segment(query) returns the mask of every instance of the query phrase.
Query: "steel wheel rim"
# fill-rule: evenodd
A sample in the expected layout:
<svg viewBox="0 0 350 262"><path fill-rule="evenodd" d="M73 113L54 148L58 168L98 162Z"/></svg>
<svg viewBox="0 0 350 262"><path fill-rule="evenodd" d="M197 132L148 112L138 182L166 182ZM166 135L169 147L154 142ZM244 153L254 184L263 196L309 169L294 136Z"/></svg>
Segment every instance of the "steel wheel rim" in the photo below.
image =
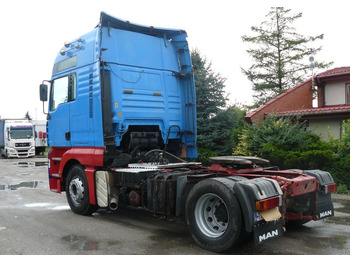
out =
<svg viewBox="0 0 350 262"><path fill-rule="evenodd" d="M84 197L84 186L82 181L80 178L76 177L77 178L72 179L69 185L69 193L74 204L74 205L78 206L81 205L82 202Z"/></svg>
<svg viewBox="0 0 350 262"><path fill-rule="evenodd" d="M229 215L227 207L224 202L220 197L216 195L211 193L206 194L201 196L196 203L194 213L198 228L205 235L212 238L216 238L219 237L225 233L228 227Z"/></svg>

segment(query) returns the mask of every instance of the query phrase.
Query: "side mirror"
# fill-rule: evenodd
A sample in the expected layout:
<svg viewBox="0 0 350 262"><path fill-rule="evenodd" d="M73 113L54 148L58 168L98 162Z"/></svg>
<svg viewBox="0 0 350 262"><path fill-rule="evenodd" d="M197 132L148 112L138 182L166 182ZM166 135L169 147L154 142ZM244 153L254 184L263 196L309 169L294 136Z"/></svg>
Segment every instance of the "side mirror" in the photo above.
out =
<svg viewBox="0 0 350 262"><path fill-rule="evenodd" d="M44 102L48 100L47 93L48 86L45 84L40 84L40 100Z"/></svg>
<svg viewBox="0 0 350 262"><path fill-rule="evenodd" d="M10 141L10 130L11 129L7 128L7 140Z"/></svg>

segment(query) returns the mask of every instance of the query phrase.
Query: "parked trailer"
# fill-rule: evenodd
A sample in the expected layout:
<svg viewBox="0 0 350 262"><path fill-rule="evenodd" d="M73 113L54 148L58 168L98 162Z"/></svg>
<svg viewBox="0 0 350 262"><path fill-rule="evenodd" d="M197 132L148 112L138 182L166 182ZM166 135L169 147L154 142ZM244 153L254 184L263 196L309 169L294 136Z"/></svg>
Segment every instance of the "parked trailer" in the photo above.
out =
<svg viewBox="0 0 350 262"><path fill-rule="evenodd" d="M38 155L42 154L44 153L47 146L47 140L46 125L47 121L45 120L33 120L31 121L32 123L34 128L35 140L35 154Z"/></svg>
<svg viewBox="0 0 350 262"><path fill-rule="evenodd" d="M81 215L89 215L99 209L116 209L122 204L142 207L157 215L175 218L185 217L192 237L202 248L216 252L222 252L234 246L246 235L253 235L256 244L281 236L285 222L290 219L318 219L334 214L329 193L336 188L332 179L324 183L319 181L325 177L323 171L311 171L311 175L293 171L279 171L259 168L257 164L265 160L254 158L221 157L212 159L213 165L207 169L199 163L187 162L181 158L196 158L196 104L193 72L186 32L182 30L141 26L101 13L99 25L92 31L66 44L56 58L50 83L50 95L48 100L47 93L48 85L40 84L40 97L43 102L49 100L47 120L48 145L52 148L49 154L49 180L50 190L57 193L66 192L68 202L72 211ZM310 201L306 205L297 196L307 196Z"/></svg>

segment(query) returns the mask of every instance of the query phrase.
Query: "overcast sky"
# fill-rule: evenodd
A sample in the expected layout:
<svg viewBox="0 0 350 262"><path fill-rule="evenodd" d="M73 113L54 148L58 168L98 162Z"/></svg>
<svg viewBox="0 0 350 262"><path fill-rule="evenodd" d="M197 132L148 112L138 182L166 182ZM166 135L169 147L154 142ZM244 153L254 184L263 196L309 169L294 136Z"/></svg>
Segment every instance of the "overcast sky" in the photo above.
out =
<svg viewBox="0 0 350 262"><path fill-rule="evenodd" d="M347 1L282 0L278 1L263 0L246 0L242 1L226 0L209 1L205 0L195 1L185 0L122 0L68 0L53 1L43 0L19 0L15 1L0 1L0 21L1 33L0 48L1 52L0 73L1 78L0 93L0 117L5 118L21 118L28 110L33 119L46 119L42 112L42 104L39 100L39 84L45 79L50 79L54 61L57 54L65 42L76 38L91 30L98 24L101 10L113 16L143 25L167 28L184 29L188 32L188 41L191 49L198 48L212 64L214 70L226 78L226 91L229 95L230 103L252 104L251 84L241 72L240 67L246 68L251 65L252 60L246 53L247 43L242 43L241 36L245 34L251 35L250 26L259 26L272 6L281 6L292 9L292 14L302 12L304 16L293 25L299 33L308 36L324 33L325 39L316 43L316 47L322 44L323 50L314 59L321 61L334 61L333 67L350 66L349 55L350 34L348 33L349 27L349 10Z"/></svg>

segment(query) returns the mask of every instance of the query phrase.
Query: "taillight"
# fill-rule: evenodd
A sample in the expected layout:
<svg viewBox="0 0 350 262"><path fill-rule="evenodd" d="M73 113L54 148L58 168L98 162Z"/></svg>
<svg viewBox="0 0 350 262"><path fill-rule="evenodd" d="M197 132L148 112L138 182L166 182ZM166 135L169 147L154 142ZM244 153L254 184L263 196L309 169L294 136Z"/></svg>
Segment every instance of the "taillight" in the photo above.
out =
<svg viewBox="0 0 350 262"><path fill-rule="evenodd" d="M334 182L334 184L325 185L324 188L325 195L326 194L331 193L336 191L337 190L337 186Z"/></svg>
<svg viewBox="0 0 350 262"><path fill-rule="evenodd" d="M282 205L282 197L280 196L276 196L278 197L275 197L263 200L257 201L255 203L256 211L262 212L270 209L278 207Z"/></svg>

